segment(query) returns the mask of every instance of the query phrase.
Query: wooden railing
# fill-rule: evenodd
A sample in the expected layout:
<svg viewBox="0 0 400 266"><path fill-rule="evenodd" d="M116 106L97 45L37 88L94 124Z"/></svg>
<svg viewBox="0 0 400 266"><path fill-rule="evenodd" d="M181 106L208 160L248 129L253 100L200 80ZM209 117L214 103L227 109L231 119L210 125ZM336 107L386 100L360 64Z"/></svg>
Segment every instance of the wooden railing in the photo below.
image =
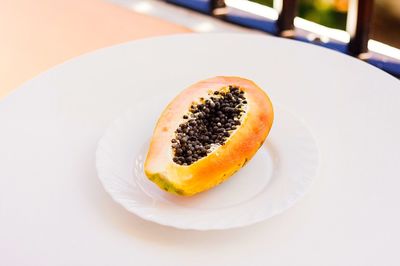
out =
<svg viewBox="0 0 400 266"><path fill-rule="evenodd" d="M277 34L283 37L290 37L294 36L294 20L297 14L298 1L296 0L284 0L282 3L282 7L279 13L279 15L277 21Z"/></svg>

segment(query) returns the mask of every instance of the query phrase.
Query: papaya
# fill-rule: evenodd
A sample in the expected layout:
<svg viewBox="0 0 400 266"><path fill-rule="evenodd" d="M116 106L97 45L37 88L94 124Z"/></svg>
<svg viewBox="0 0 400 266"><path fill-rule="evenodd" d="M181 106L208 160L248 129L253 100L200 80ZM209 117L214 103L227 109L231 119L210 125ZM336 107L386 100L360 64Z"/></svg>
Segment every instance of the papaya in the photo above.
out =
<svg viewBox="0 0 400 266"><path fill-rule="evenodd" d="M267 94L251 80L239 77L218 76L200 81L188 87L173 99L164 110L158 120L153 133L144 165L144 170L147 177L162 189L174 194L188 196L207 190L225 181L248 162L262 145L268 135L272 125L274 117L273 106Z"/></svg>

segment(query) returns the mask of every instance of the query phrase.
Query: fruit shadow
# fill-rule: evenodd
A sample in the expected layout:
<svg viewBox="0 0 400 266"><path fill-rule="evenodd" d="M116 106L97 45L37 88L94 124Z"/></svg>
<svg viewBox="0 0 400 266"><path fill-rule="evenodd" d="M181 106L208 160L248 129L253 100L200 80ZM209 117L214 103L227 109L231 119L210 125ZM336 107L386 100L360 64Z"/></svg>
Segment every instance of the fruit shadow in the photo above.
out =
<svg viewBox="0 0 400 266"><path fill-rule="evenodd" d="M240 240L240 242L254 240L258 238L264 238L266 234L260 232L265 231L267 224L271 221L266 221L254 224L246 227L222 230L211 230L207 231L189 230L184 230L162 225L145 220L127 211L123 207L116 203L104 192L102 196L102 205L101 218L108 223L110 227L122 234L149 244L162 247L177 247L185 245L188 248L197 248L204 247L205 244L214 246L218 246ZM274 218L270 219L273 223Z"/></svg>
<svg viewBox="0 0 400 266"><path fill-rule="evenodd" d="M264 238L264 234L259 233L266 228L267 223L273 222L274 218L267 221L262 222L249 226L231 229L202 231L195 230L179 229L147 221L127 211L121 206L113 201L109 195L104 190L98 181L98 199L102 204L95 204L102 207L99 211L101 218L109 223L111 227L123 234L131 237L134 239L140 239L153 245L167 246L170 247L175 245L179 246L183 244L193 247L199 247L205 244L222 245L233 241L237 241L238 237L244 239L241 241L247 241L251 239ZM183 205L190 204L190 202L195 202L203 195L195 196L189 200L183 201ZM262 145L271 151L270 156L275 156L273 147L268 142ZM166 194L166 199L170 201L176 201L176 196L170 196ZM231 179L223 185L231 185L235 182ZM251 169L251 164L258 164L256 160L248 162ZM145 185L154 186L154 183L149 182ZM215 190L224 189L221 187L215 188ZM267 180L264 185L269 184Z"/></svg>

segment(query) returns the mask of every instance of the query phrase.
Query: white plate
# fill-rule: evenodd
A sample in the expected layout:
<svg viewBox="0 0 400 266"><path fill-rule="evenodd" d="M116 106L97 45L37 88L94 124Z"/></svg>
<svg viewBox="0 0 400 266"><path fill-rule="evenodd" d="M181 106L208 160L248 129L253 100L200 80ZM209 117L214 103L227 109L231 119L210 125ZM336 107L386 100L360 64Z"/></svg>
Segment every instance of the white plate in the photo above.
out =
<svg viewBox="0 0 400 266"><path fill-rule="evenodd" d="M145 219L161 224L184 229L209 230L214 229L223 229L246 226L264 220L282 212L294 204L308 190L316 173L318 162L318 153L313 137L301 121L284 109L275 107L275 120L270 134L266 142L247 165L224 183L210 190L191 197L175 196L160 189L145 176L143 169L143 165L152 131L157 119L163 108L167 103L165 97L154 96L129 109L124 115L117 119L107 131L99 143L96 155L98 175L104 187L114 200L122 205L129 211Z"/></svg>

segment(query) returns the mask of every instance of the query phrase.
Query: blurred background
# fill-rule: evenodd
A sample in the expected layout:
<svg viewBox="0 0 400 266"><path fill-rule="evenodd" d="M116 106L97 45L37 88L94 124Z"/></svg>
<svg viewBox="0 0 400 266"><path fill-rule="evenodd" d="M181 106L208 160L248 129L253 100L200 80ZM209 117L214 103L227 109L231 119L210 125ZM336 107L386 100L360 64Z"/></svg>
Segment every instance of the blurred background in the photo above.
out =
<svg viewBox="0 0 400 266"><path fill-rule="evenodd" d="M299 0L299 5L298 16L325 26L342 30L346 30L347 14L350 0ZM371 38L399 48L400 48L400 0L375 0L374 12L372 17ZM274 0L250 0L253 2L259 3L273 8Z"/></svg>
<svg viewBox="0 0 400 266"><path fill-rule="evenodd" d="M51 67L75 56L101 48L119 43L148 37L191 32L207 33L212 32L232 32L275 35L326 47L361 59L400 79L400 0L0 0L0 57L0 97L7 94L19 85Z"/></svg>
<svg viewBox="0 0 400 266"><path fill-rule="evenodd" d="M186 27L195 32L261 32L315 44L336 50L362 59L399 78L400 75L400 0L108 0L108 1L141 13L155 16Z"/></svg>
<svg viewBox="0 0 400 266"><path fill-rule="evenodd" d="M298 16L305 19L333 29L346 30L348 12L351 2L357 2L357 0L297 0L298 7L297 12ZM370 38L398 48L400 48L400 0L375 0L373 4L373 14L370 19L371 23ZM145 13L157 14L152 8L165 8L158 4L156 0L107 0L114 3L129 7L137 11ZM250 2L260 4L260 6L249 6L248 10L255 11L262 6L273 8L280 5L281 0L227 0L225 4L235 6L240 3L243 8L243 2ZM177 4L181 6L193 7L197 4L200 8L200 3L206 3L210 1L206 0L194 0L166 1L159 0L159 2L168 2L173 4ZM158 10L158 16L163 11ZM167 11L174 13L171 8ZM177 19L170 18L174 21ZM189 3L194 1L194 4Z"/></svg>
<svg viewBox="0 0 400 266"><path fill-rule="evenodd" d="M295 21L295 26L317 34L318 38L323 40L326 36L344 42L348 42L350 37L347 33L355 22L354 14L349 14L352 5L355 14L358 2L364 3L371 2L372 11L367 20L369 38L379 42L370 44L374 47L378 46L382 47L381 43L394 48L400 48L400 0L377 0L373 1L361 0L302 0L292 1L288 0L288 4L296 4L296 15L305 20ZM227 30L228 26L209 20L204 16L198 18L194 12L188 13L190 9L204 13L208 13L211 0L107 0L135 11L159 17L187 27L194 31L201 32L218 32ZM279 11L282 7L282 0L226 0L224 1L213 1L219 5L227 7L226 16L216 16L224 21L274 34L273 29L268 28L267 24L257 23L252 15L276 21ZM399 50L387 49L385 53L378 49L379 53L387 54L387 50L391 50L390 56L400 60L400 54ZM183 12L178 7L185 8L187 13ZM246 16L253 19L246 21Z"/></svg>

